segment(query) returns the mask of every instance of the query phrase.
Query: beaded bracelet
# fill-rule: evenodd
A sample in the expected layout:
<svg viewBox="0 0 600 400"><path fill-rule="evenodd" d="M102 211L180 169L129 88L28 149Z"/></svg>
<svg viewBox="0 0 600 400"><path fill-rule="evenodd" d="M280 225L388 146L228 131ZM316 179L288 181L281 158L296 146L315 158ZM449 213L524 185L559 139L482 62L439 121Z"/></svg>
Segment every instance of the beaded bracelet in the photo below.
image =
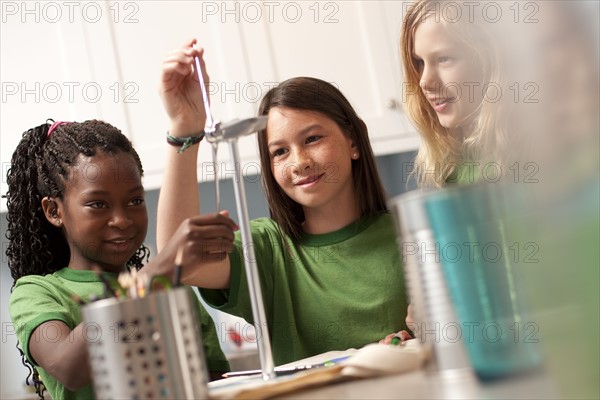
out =
<svg viewBox="0 0 600 400"><path fill-rule="evenodd" d="M197 135L185 137L175 137L171 135L167 132L167 143L173 146L180 147L177 153L182 153L188 148L192 146L201 142L205 135L205 131L203 131Z"/></svg>

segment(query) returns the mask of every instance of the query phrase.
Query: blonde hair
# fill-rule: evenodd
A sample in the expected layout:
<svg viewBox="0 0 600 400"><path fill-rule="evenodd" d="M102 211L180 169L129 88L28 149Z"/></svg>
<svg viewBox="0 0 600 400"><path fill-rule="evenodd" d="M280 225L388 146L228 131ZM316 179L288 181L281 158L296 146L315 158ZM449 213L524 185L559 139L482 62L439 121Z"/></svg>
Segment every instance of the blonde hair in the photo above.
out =
<svg viewBox="0 0 600 400"><path fill-rule="evenodd" d="M419 186L430 187L443 187L450 176L465 162L487 163L491 161L502 165L506 156L508 127L504 125L509 121L505 115L509 106L504 99L508 94L508 87L499 47L496 43L498 27L479 19L476 12L470 14L465 9L457 20L449 21L440 13L447 1L417 0L408 10L403 23L400 46L405 82L405 111L421 135L422 142L417 154L413 173L417 176ZM484 79L484 97L473 113L466 120L466 128L460 138L453 129L442 127L436 114L420 87L421 75L414 54L415 30L427 18L434 18L448 30L448 34L455 38L474 54L481 63ZM486 100L486 96L499 88L503 91L497 102ZM460 7L459 3L451 1L453 7Z"/></svg>

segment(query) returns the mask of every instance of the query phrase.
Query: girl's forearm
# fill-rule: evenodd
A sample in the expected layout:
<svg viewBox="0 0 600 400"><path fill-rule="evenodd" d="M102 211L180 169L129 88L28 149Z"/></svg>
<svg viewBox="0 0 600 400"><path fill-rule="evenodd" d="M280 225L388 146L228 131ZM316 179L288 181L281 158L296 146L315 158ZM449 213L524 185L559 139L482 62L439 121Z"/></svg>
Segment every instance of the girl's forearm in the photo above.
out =
<svg viewBox="0 0 600 400"><path fill-rule="evenodd" d="M162 250L184 220L199 213L200 205L197 177L197 161L199 144L190 147L181 153L177 153L178 147L168 146L167 162L162 185L159 196L157 218L157 247L159 252Z"/></svg>
<svg viewBox="0 0 600 400"><path fill-rule="evenodd" d="M49 321L39 326L32 336L29 345L31 354L38 364L70 390L78 390L91 383L91 373L83 322L71 330L63 321ZM52 334L45 335L43 331L52 329ZM52 340L48 341L51 336Z"/></svg>
<svg viewBox="0 0 600 400"><path fill-rule="evenodd" d="M89 357L87 349L87 343L85 339L84 325L82 322L70 333L69 338L61 343L61 347L65 347L60 350L65 368L63 373L64 377L62 381L68 389L73 390L81 389L92 382L91 375L91 368L89 362Z"/></svg>

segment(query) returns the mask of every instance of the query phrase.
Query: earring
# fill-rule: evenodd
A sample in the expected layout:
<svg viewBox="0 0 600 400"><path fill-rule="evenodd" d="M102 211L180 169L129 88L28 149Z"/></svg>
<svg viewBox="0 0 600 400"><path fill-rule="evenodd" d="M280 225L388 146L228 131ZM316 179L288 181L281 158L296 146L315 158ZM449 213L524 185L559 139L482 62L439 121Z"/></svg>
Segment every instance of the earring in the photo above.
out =
<svg viewBox="0 0 600 400"><path fill-rule="evenodd" d="M62 225L62 222L59 218L58 220L58 216L57 209L55 208L51 211L51 215L56 221L56 226L58 227Z"/></svg>
<svg viewBox="0 0 600 400"><path fill-rule="evenodd" d="M352 159L356 159L354 160L358 159L358 153L353 153L352 155Z"/></svg>

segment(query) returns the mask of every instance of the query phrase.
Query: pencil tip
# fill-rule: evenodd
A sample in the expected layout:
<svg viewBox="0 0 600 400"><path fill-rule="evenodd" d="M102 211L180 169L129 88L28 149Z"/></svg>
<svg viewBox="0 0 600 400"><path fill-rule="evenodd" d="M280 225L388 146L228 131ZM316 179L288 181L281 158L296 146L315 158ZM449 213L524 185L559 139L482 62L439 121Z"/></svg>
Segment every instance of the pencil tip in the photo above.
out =
<svg viewBox="0 0 600 400"><path fill-rule="evenodd" d="M179 266L183 265L182 264L183 254L183 246L180 246L178 249L175 259L175 264Z"/></svg>

